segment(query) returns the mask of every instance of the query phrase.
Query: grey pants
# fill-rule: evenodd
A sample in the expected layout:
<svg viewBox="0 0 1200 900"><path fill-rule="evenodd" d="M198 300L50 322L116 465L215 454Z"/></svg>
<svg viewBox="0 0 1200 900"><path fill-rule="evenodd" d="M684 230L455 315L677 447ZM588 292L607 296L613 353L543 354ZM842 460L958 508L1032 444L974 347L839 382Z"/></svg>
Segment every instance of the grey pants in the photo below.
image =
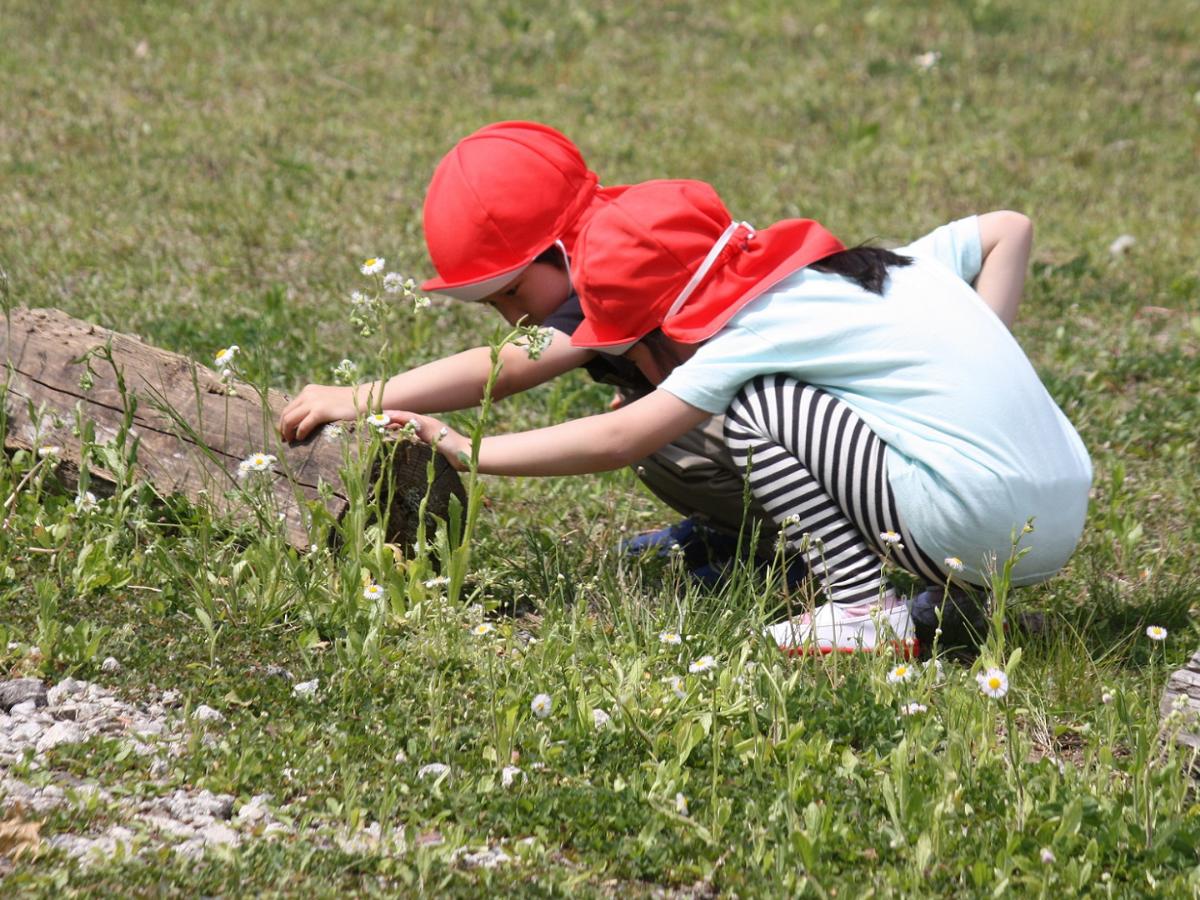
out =
<svg viewBox="0 0 1200 900"><path fill-rule="evenodd" d="M655 496L683 515L696 517L709 527L736 536L742 528L746 495L744 471L735 464L726 446L724 435L725 416L713 416L701 425L634 465L639 478ZM747 535L756 525L760 530L759 553L772 553L777 526L751 494L750 499L750 518L746 519Z"/></svg>

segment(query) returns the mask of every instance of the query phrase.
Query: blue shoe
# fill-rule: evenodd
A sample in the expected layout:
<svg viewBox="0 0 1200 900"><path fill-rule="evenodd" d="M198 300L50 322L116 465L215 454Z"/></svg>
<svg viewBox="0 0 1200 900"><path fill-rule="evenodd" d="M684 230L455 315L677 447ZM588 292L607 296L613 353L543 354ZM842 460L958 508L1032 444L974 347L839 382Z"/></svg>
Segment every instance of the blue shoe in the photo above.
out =
<svg viewBox="0 0 1200 900"><path fill-rule="evenodd" d="M688 518L667 527L622 541L619 547L629 555L638 556L653 550L658 557L667 557L675 546L679 547L689 572L694 578L709 587L715 588L726 575L738 553L738 537L711 528L692 518ZM801 559L794 559L785 574L787 588L792 589L799 587L808 576L807 568ZM756 558L756 566L761 569L767 562Z"/></svg>

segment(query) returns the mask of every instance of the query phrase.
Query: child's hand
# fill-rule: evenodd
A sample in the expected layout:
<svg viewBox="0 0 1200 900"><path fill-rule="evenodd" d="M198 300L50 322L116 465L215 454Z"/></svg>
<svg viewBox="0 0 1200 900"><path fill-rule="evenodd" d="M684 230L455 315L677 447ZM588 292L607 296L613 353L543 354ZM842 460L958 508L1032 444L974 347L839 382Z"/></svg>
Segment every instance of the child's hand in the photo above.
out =
<svg viewBox="0 0 1200 900"><path fill-rule="evenodd" d="M349 387L309 384L285 407L280 416L279 431L284 441L303 440L316 428L330 421L354 419L356 413L354 402L354 388Z"/></svg>
<svg viewBox="0 0 1200 900"><path fill-rule="evenodd" d="M423 442L434 446L444 456L455 470L464 471L468 469L471 450L471 441L433 417L399 410L383 410L391 418L388 429L399 429L411 423L415 428L417 437Z"/></svg>

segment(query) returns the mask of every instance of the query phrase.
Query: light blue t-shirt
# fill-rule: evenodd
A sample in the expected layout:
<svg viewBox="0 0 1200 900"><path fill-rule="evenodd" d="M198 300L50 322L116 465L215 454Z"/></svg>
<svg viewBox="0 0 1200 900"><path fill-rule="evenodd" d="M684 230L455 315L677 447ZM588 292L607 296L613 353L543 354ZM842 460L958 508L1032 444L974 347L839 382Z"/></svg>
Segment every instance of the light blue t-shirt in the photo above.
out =
<svg viewBox="0 0 1200 900"><path fill-rule="evenodd" d="M963 578L983 583L993 559L1001 566L1010 554L1012 538L1032 516L1035 530L1021 538L1019 547L1030 549L1013 570L1015 584L1042 581L1061 569L1073 551L1084 527L1092 469L1080 437L1047 392L1011 333L970 286L982 266L977 216L949 223L896 252L914 258L911 266L891 268L883 296L866 291L844 277L807 268L799 270L748 305L660 385L689 404L715 414L723 413L743 384L760 374L783 373L825 390L846 402L886 444L889 478L900 514L919 547L937 563L952 555L964 561Z"/></svg>

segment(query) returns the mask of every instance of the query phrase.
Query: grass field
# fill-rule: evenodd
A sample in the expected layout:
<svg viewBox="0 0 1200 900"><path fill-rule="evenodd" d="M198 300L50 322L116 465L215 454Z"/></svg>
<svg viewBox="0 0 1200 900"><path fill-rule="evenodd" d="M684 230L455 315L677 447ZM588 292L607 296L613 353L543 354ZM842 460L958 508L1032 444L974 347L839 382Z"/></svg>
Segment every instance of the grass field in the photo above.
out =
<svg viewBox="0 0 1200 900"><path fill-rule="evenodd" d="M1046 633L993 638L986 655L1012 677L1002 701L982 696L969 669L952 664L889 684L892 658L787 661L758 634L784 597L777 582L741 576L716 594L691 587L670 561L633 565L614 552L621 535L673 519L624 472L578 479L486 480L467 598L455 605L392 558L373 531L355 536L343 554L296 555L279 540L155 497L136 483L89 513L39 475L27 453L0 460L0 497L12 498L0 536L0 677L87 678L143 705L177 689L184 753L144 758L111 737L6 764L1 773L35 785L82 777L107 788L108 799L65 803L43 813L10 804L0 825L0 886L5 894L485 894L673 896L1194 896L1200 889L1200 805L1182 754L1162 743L1156 707L1164 679L1200 645L1195 613L1200 593L1200 193L1200 18L1192 0L857 2L292 2L48 4L13 0L0 5L0 298L6 306L52 306L206 361L217 348L239 343L247 376L294 392L349 356L371 375L489 340L497 324L473 307L441 301L366 339L347 320L362 257L384 255L390 269L427 277L419 215L431 168L457 138L493 119L537 118L569 133L607 184L670 176L711 180L736 215L757 223L809 214L848 240L911 238L969 212L1012 207L1036 221L1035 264L1015 334L1092 452L1096 475L1088 528L1070 567L1046 585L1011 593L1008 608L1046 613ZM187 859L159 835L137 827L127 850L80 862L49 845L55 834L97 834L123 821L125 803L182 789L271 798L276 835L242 822L240 843ZM578 374L496 407L489 431L531 427L603 409L609 392ZM504 850L507 862L474 865L463 851ZM267 667L319 684L308 698ZM385 602L363 600L363 575L386 587ZM716 671L689 675L689 662L713 654ZM204 704L224 717L207 727L190 714ZM451 767L439 778L417 774L429 762ZM679 647L658 641L669 628L687 636ZM544 692L552 705L543 719L530 706ZM1123 254L1109 251L1121 234L1136 240ZM1169 630L1161 644L1144 635L1149 624Z"/></svg>

